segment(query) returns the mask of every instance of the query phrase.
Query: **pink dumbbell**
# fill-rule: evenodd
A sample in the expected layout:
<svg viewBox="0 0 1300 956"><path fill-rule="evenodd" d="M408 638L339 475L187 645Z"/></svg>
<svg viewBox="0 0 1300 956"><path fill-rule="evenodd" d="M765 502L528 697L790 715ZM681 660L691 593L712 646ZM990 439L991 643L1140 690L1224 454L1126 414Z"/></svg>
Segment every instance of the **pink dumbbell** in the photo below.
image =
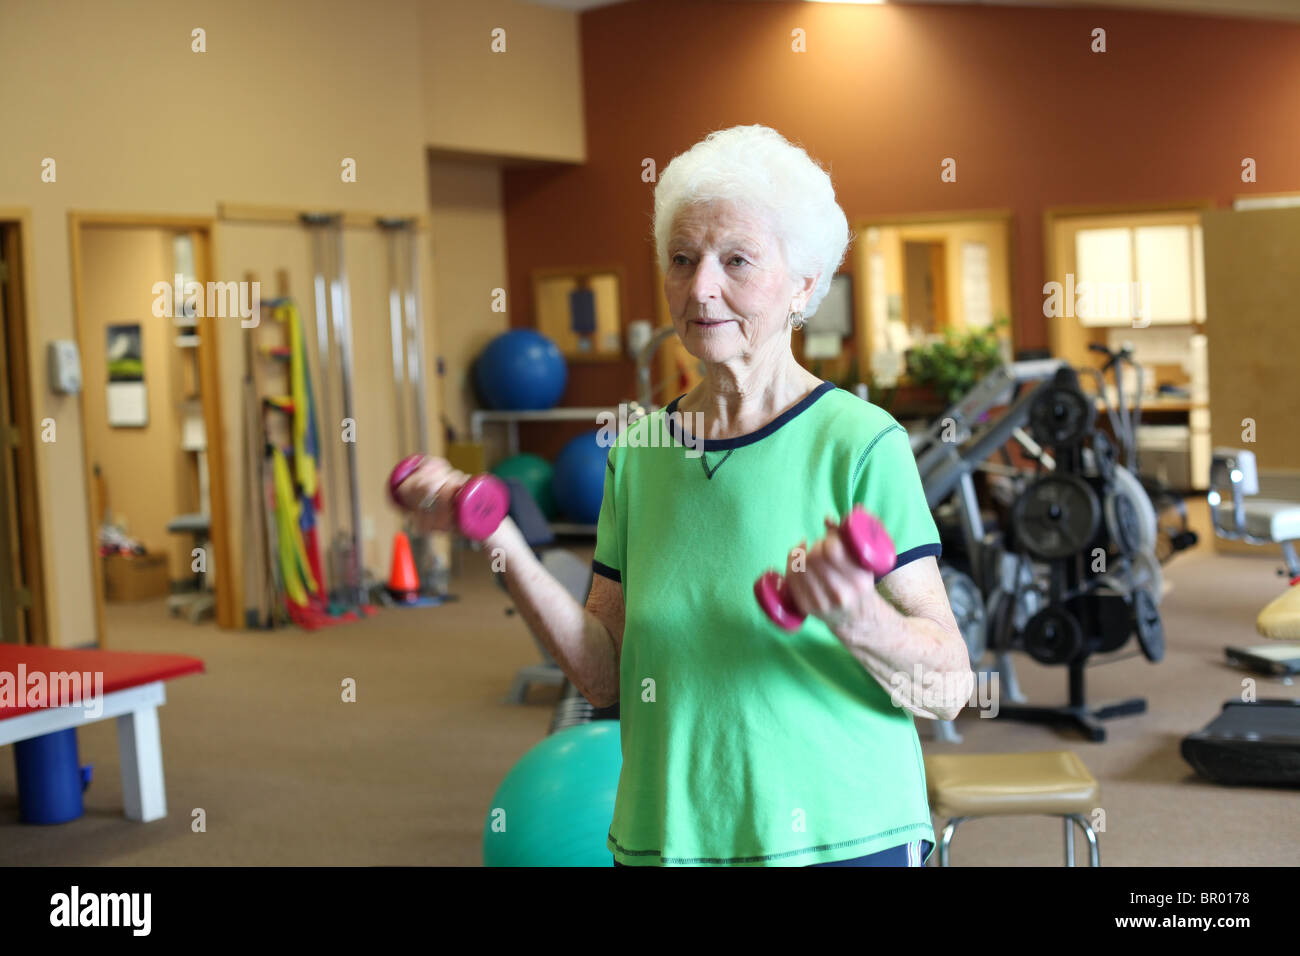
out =
<svg viewBox="0 0 1300 956"><path fill-rule="evenodd" d="M509 510L509 489L500 479L490 474L481 474L472 477L456 492L452 500L458 529L468 539L482 541L496 530ZM426 458L422 455L412 455L399 462L391 472L389 480L390 497L399 508L406 508L397 493L399 486L416 471Z"/></svg>
<svg viewBox="0 0 1300 956"><path fill-rule="evenodd" d="M880 578L892 570L896 560L895 548L887 531L879 520L860 506L855 506L839 526L839 535L846 549L859 566ZM782 575L774 570L765 573L755 582L754 591L760 606L772 621L786 631L793 632L799 629L806 617L805 613L798 608Z"/></svg>

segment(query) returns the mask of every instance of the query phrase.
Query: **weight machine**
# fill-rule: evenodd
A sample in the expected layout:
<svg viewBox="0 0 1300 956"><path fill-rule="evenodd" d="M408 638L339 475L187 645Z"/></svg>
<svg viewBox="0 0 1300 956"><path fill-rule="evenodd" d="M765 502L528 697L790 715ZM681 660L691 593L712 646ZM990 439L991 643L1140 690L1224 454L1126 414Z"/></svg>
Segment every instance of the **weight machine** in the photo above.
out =
<svg viewBox="0 0 1300 956"><path fill-rule="evenodd" d="M1125 410L1121 385L1115 405L1105 403L1120 449L1095 428L1097 413L1093 397L1079 388L1077 373L1060 359L1009 363L995 370L911 442L930 508L955 513L964 559L948 559L942 573L974 667L992 650L996 672L1009 699L1023 704L1010 652L1020 649L1043 664L1068 666L1070 703L1062 707L1000 707L1000 717L1074 726L1095 742L1106 739L1099 720L1145 711L1144 699L1089 709L1084 696L1084 662L1093 654L1118 651L1136 631L1143 654L1154 663L1163 657L1163 633L1157 606L1163 585L1156 556L1157 514L1139 479L1117 459L1136 466L1137 399ZM1019 494L1011 510L1008 532L986 529L974 481L974 472L998 470L987 460L1014 440L1039 469ZM1112 354L1103 372L1131 360L1130 352ZM939 724L940 738L959 740L950 724ZM991 409L1008 406L996 419L985 421Z"/></svg>
<svg viewBox="0 0 1300 956"><path fill-rule="evenodd" d="M1013 439L1033 458L1046 454L1024 429L1032 396L1040 383L1065 365L1061 360L1047 359L1007 363L993 370L957 402L950 406L926 431L913 434L910 440L930 510L944 509L955 513L966 560L945 559L940 568L950 604L966 642L972 667L977 667L986 655L988 614L1003 594L1001 568L995 557L1001 553L1001 534L986 531L975 482L974 472L987 468L986 461ZM1009 648L995 649L995 665L983 671L997 674L1002 688L1013 701L1023 702ZM938 739L961 742L951 720L936 723ZM1034 582L1017 577L1031 612L1035 609L1036 592L1026 589ZM986 421L993 408L1010 405L997 419Z"/></svg>

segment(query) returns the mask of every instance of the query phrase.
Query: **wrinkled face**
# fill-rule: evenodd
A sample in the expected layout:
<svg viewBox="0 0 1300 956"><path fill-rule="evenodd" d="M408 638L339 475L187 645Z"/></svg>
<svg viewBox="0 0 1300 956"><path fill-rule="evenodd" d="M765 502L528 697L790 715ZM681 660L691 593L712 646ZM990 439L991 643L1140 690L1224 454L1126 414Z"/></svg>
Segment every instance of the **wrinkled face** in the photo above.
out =
<svg viewBox="0 0 1300 956"><path fill-rule="evenodd" d="M668 242L669 267L665 278L664 291L678 336L691 354L707 362L723 362L751 355L789 340L786 331L794 290L778 241L765 217L731 203L711 202L686 206L679 212Z"/></svg>

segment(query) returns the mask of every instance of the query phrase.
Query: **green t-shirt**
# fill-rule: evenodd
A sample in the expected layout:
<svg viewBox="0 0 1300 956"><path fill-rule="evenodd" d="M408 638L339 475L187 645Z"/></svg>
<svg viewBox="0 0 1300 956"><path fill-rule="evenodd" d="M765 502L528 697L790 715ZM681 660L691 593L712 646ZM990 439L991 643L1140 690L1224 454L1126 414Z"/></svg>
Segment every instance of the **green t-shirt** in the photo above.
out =
<svg viewBox="0 0 1300 956"><path fill-rule="evenodd" d="M890 703L890 695L820 620L811 617L792 635L771 624L755 601L752 583L767 569L785 570L788 552L806 538L810 546L825 535L824 517L840 518L858 503L880 518L895 542L899 565L940 552L937 530L926 503L906 432L888 413L827 382L759 431L734 439L698 441L690 417L685 446L675 402L627 427L609 451L593 570L622 584L626 613L620 677L622 769L607 846L623 864L797 866L855 858L918 839L934 842L920 745L911 713Z"/></svg>

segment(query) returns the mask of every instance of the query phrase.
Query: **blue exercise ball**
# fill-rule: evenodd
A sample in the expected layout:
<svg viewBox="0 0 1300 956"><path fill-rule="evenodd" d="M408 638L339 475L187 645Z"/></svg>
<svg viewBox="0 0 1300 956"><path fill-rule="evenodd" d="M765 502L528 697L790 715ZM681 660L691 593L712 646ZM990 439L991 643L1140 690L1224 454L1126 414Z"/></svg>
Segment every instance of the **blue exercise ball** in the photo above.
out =
<svg viewBox="0 0 1300 956"><path fill-rule="evenodd" d="M612 856L606 845L613 814L621 766L620 724L616 720L600 720L563 729L543 739L513 766L494 795L484 828L483 855L484 866L545 867L557 866L612 867Z"/></svg>
<svg viewBox="0 0 1300 956"><path fill-rule="evenodd" d="M554 462L552 484L555 500L561 513L575 523L592 525L597 523L603 497L608 449L600 441L601 431L593 430L575 438L566 444Z"/></svg>
<svg viewBox="0 0 1300 956"><path fill-rule="evenodd" d="M563 357L554 342L534 330L517 329L502 334L491 341L474 364L473 376L476 389L483 404L491 410L545 410L554 407L563 393L567 379L567 368Z"/></svg>

